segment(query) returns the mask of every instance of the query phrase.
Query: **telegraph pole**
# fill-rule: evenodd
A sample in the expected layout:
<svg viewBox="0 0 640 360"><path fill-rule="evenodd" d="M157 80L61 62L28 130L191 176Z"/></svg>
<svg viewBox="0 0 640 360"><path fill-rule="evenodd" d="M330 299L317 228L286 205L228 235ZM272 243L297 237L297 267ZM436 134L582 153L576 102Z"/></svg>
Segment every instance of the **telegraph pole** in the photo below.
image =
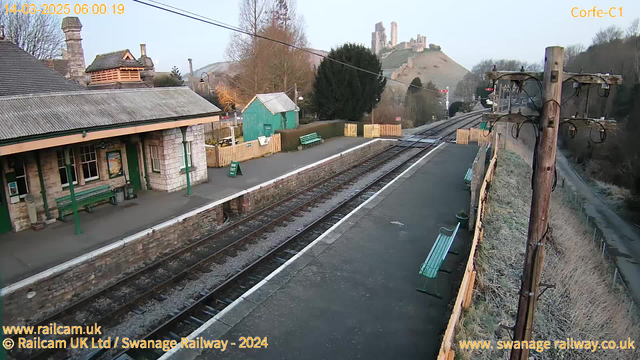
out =
<svg viewBox="0 0 640 360"><path fill-rule="evenodd" d="M563 75L563 66L564 48L555 46L546 48L545 57L543 103L539 126L540 132L540 140L536 150L537 154L533 177L533 193L521 288L515 327L514 341L531 341L535 310L544 259L544 250L548 234L548 219L550 199L555 169L557 137L559 122ZM527 360L529 351L525 349L513 349L509 360Z"/></svg>
<svg viewBox="0 0 640 360"><path fill-rule="evenodd" d="M486 73L487 79L494 81L494 95L498 80L524 82L531 78L538 79L542 76L543 89L542 94L543 102L538 127L538 144L535 150L535 159L533 179L533 191L521 286L518 298L518 309L514 331L514 340L521 343L531 341L536 303L540 294L539 289L544 257L544 249L548 235L548 223L549 207L554 178L558 129L560 122L561 95L563 82L571 81L580 84L598 84L608 90L610 85L622 85L622 76L609 74L567 73L563 72L563 63L564 49L560 47L547 47L545 53L545 64L544 73L519 71L513 72L508 71L502 72L495 69ZM568 119L575 126L595 127L599 130L611 126L615 128L615 120L572 117ZM506 123L522 124L527 118L521 114L501 113L483 114L483 119L494 123L499 120ZM509 360L528 360L529 349L513 349Z"/></svg>

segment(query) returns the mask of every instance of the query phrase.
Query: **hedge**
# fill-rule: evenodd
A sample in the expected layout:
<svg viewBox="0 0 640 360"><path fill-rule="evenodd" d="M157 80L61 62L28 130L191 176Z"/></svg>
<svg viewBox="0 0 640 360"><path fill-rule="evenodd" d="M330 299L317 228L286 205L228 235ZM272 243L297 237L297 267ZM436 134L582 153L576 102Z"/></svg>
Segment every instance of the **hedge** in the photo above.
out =
<svg viewBox="0 0 640 360"><path fill-rule="evenodd" d="M297 150L297 148L300 144L300 137L314 132L318 134L321 138L326 139L333 137L344 135L344 121L338 120L334 120L332 121L317 121L309 124L301 125L296 129L279 130L275 131L281 135L281 145L282 151L292 151Z"/></svg>

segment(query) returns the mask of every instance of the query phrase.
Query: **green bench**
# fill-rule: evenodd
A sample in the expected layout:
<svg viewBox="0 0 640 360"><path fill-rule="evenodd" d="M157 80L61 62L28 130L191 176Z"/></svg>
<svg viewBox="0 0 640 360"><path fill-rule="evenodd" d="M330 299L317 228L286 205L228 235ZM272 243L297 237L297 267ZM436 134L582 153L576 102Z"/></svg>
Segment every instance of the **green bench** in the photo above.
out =
<svg viewBox="0 0 640 360"><path fill-rule="evenodd" d="M87 190L75 192L76 203L78 208L83 207L88 212L92 212L91 206L101 201L106 200L115 205L115 194L109 185L103 185ZM55 199L59 214L58 218L62 221L65 221L65 215L68 213L73 211L72 207L71 196L69 195Z"/></svg>
<svg viewBox="0 0 640 360"><path fill-rule="evenodd" d="M470 165L465 175L464 180L465 185L465 189L470 189L473 172L472 167L474 165Z"/></svg>
<svg viewBox="0 0 640 360"><path fill-rule="evenodd" d="M322 138L316 133L315 132L299 137L301 145L304 146L316 144L322 142Z"/></svg>
<svg viewBox="0 0 640 360"><path fill-rule="evenodd" d="M457 254L456 252L450 251L451 246L460 227L460 223L453 230L441 227L437 238L425 261L421 266L419 274L428 278L422 288L416 288L417 291L440 298L441 297L437 290L433 293L428 291L426 287L428 281L437 277L438 272L441 271L451 273L451 270L445 270L440 268L445 259L446 255L449 253ZM450 232L451 234L447 236L446 232Z"/></svg>

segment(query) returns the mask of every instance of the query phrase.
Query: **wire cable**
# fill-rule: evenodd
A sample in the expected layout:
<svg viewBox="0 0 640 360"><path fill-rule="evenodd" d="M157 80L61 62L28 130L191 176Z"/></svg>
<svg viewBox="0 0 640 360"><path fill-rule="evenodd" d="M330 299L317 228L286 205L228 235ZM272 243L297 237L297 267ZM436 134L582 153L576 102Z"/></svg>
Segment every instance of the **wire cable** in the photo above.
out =
<svg viewBox="0 0 640 360"><path fill-rule="evenodd" d="M411 87L435 93L440 94L440 90L434 90L401 81L387 77L380 73L373 72L345 62L312 51L280 40L267 37L259 34L255 34L237 27L213 19L207 18L201 15L191 12L156 1L152 0L140 1L142 0L132 0L135 2L180 16L240 33L257 38L273 42L326 59L354 69L360 71L391 81Z"/></svg>

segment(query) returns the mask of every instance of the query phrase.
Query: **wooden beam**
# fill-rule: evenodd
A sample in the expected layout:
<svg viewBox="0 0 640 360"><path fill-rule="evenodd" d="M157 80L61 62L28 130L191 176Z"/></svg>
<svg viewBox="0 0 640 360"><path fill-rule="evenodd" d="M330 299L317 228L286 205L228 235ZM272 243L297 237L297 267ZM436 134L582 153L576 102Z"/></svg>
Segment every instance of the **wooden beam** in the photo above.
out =
<svg viewBox="0 0 640 360"><path fill-rule="evenodd" d="M622 75L613 75L597 73L596 74L584 73L579 73L563 72L563 82L568 81L575 81L582 84L601 84L606 83L610 85L622 85ZM497 80L524 81L533 78L540 80L543 78L543 73L539 72L525 72L503 71L487 71L485 75L486 80Z"/></svg>
<svg viewBox="0 0 640 360"><path fill-rule="evenodd" d="M152 124L142 125L106 130L92 131L89 128L85 136L81 133L32 141L0 146L0 156L53 147L61 146L119 136L175 128L219 121L219 116L214 116L191 119L161 122Z"/></svg>
<svg viewBox="0 0 640 360"><path fill-rule="evenodd" d="M505 71L486 71L485 76L486 80L502 80L519 81L523 81L529 79L533 77L539 80L543 78L543 72L527 72Z"/></svg>
<svg viewBox="0 0 640 360"><path fill-rule="evenodd" d="M605 83L611 85L622 85L622 75L617 75L601 74L599 73L595 74L591 74L571 73L565 72L563 75L563 81L567 81L571 80L583 84L603 84Z"/></svg>
<svg viewBox="0 0 640 360"><path fill-rule="evenodd" d="M617 121L612 119L582 118L568 117L563 117L561 120L561 124L565 121L569 120L577 127L599 127L601 123L606 129L617 129ZM483 116L483 121L494 123L498 120L498 123L511 123L520 124L526 121L527 119L524 114L514 113L485 113ZM529 119L533 120L537 124L538 120L536 115L529 115Z"/></svg>

